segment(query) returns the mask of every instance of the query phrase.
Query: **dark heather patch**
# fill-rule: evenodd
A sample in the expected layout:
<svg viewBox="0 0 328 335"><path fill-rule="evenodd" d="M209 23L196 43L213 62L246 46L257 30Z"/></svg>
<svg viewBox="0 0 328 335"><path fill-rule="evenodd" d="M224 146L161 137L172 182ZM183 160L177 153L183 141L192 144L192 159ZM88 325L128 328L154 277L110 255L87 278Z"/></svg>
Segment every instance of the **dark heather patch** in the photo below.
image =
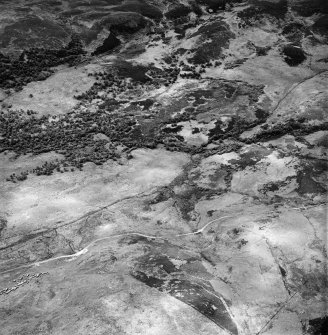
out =
<svg viewBox="0 0 328 335"><path fill-rule="evenodd" d="M189 280L171 279L165 280L154 277L156 276L149 275L141 271L136 271L132 273L133 277L151 287L158 289L159 291L167 293L179 300L190 306L212 321L219 326L227 330L232 334L238 334L238 330L225 306L219 297L214 294L212 294L202 286L198 284L190 282Z"/></svg>
<svg viewBox="0 0 328 335"><path fill-rule="evenodd" d="M113 35L115 34L110 33L108 37L104 40L102 45L98 47L97 48L93 53L93 55L97 55L102 54L109 51L113 50L113 49L121 44L120 40L115 36Z"/></svg>
<svg viewBox="0 0 328 335"><path fill-rule="evenodd" d="M283 47L283 53L285 62L290 66L296 66L304 62L306 59L307 58L304 52L301 47L293 45L287 45Z"/></svg>
<svg viewBox="0 0 328 335"><path fill-rule="evenodd" d="M314 335L328 335L328 316L323 316L325 317L309 320L309 334Z"/></svg>
<svg viewBox="0 0 328 335"><path fill-rule="evenodd" d="M165 280L159 279L153 276L149 275L146 274L140 271L136 271L132 273L132 276L138 280L144 283L148 286L159 289L161 292L165 284Z"/></svg>

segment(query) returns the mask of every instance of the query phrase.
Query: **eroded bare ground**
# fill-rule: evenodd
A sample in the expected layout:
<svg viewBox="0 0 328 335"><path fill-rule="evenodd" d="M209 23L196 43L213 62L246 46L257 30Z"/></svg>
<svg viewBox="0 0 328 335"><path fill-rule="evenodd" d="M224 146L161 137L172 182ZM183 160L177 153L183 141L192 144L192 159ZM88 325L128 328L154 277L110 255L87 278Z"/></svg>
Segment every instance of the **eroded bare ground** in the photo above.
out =
<svg viewBox="0 0 328 335"><path fill-rule="evenodd" d="M269 335L327 334L327 220L326 216L328 71L327 5L325 1L160 1L116 1L57 1L0 3L1 122L0 261L0 334L159 334L217 334Z"/></svg>

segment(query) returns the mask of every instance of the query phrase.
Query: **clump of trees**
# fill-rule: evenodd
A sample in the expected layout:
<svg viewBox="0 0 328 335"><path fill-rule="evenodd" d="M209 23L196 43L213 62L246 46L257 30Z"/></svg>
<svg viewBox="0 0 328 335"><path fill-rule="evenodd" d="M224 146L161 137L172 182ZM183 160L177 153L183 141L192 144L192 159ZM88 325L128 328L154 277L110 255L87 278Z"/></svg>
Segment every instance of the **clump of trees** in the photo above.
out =
<svg viewBox="0 0 328 335"><path fill-rule="evenodd" d="M21 181L26 180L29 173L27 172L29 171L25 171L17 175L14 173L10 175L11 176L5 179L8 181L10 181L15 183L17 181Z"/></svg>
<svg viewBox="0 0 328 335"><path fill-rule="evenodd" d="M119 156L115 149L117 144L122 144L129 148L142 147L142 137L136 135L137 130L136 121L129 117L123 118L116 114L111 116L104 110L100 110L93 113L88 111L82 112L74 112L64 115L59 116L54 119L48 116L43 116L39 118L35 117L35 113L30 111L26 112L20 111L1 112L0 117L0 133L2 137L0 141L0 153L8 150L15 152L18 156L30 153L36 155L53 151L64 156L62 161L47 162L28 172L40 175L51 175L54 171L63 172L67 172L73 169L82 169L84 163L88 162L92 162L98 165L105 163L109 159L117 160ZM94 140L95 135L101 133L106 135L114 145L110 145L106 140ZM13 175L8 178L12 181L25 180L28 174L24 173L21 175Z"/></svg>

